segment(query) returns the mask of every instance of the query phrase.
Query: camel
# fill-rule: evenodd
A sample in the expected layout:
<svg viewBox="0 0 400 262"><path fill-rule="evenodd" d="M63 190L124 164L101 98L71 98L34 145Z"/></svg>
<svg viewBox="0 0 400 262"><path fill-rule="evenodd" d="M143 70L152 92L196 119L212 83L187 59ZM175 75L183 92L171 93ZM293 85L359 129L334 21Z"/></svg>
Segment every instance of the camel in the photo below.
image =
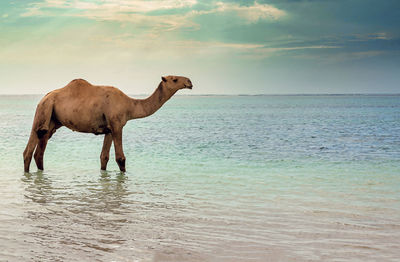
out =
<svg viewBox="0 0 400 262"><path fill-rule="evenodd" d="M34 151L34 158L38 169L43 171L43 158L47 143L58 128L65 126L74 131L88 133L92 133L96 135L104 134L104 140L102 150L100 155L101 165L101 170L106 170L107 165L109 158L109 153L112 143L114 143L116 161L121 172L125 172L125 158L122 143L122 131L127 121L152 115L168 100L179 90L187 88L192 90L192 84L189 78L179 76L165 76L151 96L145 99L137 99L131 98L115 87L109 86L101 86L93 85L82 79L75 79L63 88L57 89L50 92L44 96L37 106L32 128L28 142L23 154L25 172L29 172L30 163Z"/></svg>

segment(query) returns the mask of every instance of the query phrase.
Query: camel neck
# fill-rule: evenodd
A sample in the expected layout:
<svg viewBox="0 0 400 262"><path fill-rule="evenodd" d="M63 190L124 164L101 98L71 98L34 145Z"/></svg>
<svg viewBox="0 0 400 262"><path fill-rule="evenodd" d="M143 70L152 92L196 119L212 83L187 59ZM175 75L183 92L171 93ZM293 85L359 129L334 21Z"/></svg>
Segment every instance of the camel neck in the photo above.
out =
<svg viewBox="0 0 400 262"><path fill-rule="evenodd" d="M130 112L130 119L141 118L146 117L151 115L157 111L163 104L173 96L176 91L172 92L164 87L162 81L155 91L150 96L145 99L132 99L132 106Z"/></svg>

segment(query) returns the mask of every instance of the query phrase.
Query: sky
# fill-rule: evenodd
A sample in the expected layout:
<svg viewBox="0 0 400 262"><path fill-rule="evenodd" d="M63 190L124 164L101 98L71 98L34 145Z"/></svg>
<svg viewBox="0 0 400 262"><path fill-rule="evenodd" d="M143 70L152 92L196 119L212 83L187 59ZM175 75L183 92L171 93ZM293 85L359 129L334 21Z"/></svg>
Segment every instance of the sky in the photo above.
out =
<svg viewBox="0 0 400 262"><path fill-rule="evenodd" d="M194 85L193 90L182 90L180 94L320 94L365 93L400 93L400 0L394 0L223 0L19 0L15 1L0 1L0 94L42 94L64 86L74 78L83 78L94 84L116 86L128 94L151 94L164 75L180 75L189 77Z"/></svg>

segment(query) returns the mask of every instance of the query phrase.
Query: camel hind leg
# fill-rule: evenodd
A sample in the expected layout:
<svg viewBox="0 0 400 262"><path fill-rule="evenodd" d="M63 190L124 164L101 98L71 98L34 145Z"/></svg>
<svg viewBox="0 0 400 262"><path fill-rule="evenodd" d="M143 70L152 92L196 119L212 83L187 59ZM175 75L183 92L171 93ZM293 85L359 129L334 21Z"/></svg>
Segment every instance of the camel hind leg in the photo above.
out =
<svg viewBox="0 0 400 262"><path fill-rule="evenodd" d="M39 139L34 155L34 160L35 158L36 165L39 170L43 170L44 169L43 164L43 159L45 150L47 145L48 139L49 139L48 134L46 134L41 138Z"/></svg>
<svg viewBox="0 0 400 262"><path fill-rule="evenodd" d="M49 132L50 128L49 128L51 120L53 109L53 100L49 94L40 101L36 109L35 115L30 136L28 143L23 153L24 163L24 168L25 172L29 172L29 169L33 153L37 147L40 138L42 138Z"/></svg>
<svg viewBox="0 0 400 262"><path fill-rule="evenodd" d="M24 163L24 170L25 172L29 172L29 169L33 153L38 143L37 133L36 135L36 133L32 131L30 136L26 147L23 153Z"/></svg>
<svg viewBox="0 0 400 262"><path fill-rule="evenodd" d="M49 131L45 133L40 136L38 135L40 137L38 141L34 155L34 158L38 169L40 170L44 170L43 163L44 154L48 141L55 132L58 127L59 129L60 125L55 125L54 121L51 121L49 125Z"/></svg>

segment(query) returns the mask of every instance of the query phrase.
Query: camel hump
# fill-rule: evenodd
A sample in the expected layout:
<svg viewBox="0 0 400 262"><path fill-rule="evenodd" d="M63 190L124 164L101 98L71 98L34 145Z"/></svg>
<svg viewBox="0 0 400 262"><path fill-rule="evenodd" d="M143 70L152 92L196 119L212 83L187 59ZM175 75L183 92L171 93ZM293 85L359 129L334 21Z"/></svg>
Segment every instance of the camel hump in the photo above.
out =
<svg viewBox="0 0 400 262"><path fill-rule="evenodd" d="M70 82L69 84L80 85L88 85L89 83L89 85L91 84L87 81L83 79L82 79L78 78L80 79L75 79Z"/></svg>

